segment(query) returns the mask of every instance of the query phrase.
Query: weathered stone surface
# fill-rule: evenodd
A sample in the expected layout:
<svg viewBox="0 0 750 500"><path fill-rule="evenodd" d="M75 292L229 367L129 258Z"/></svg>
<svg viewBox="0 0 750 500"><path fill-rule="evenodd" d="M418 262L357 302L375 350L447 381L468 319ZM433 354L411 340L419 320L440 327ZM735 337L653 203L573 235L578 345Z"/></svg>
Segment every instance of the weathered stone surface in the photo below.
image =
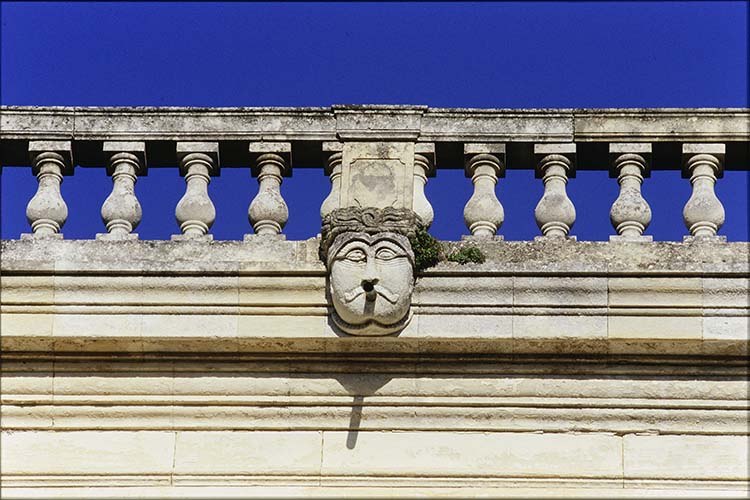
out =
<svg viewBox="0 0 750 500"><path fill-rule="evenodd" d="M2 456L3 474L37 474L44 475L67 474L91 475L104 474L129 474L152 475L167 474L172 471L174 460L173 454L175 434L170 432L113 432L80 431L76 432L2 432Z"/></svg>
<svg viewBox="0 0 750 500"><path fill-rule="evenodd" d="M103 166L109 154L124 162L103 213L108 237L93 241L62 241L57 233L64 220L45 208L34 215L51 238L0 242L2 496L747 496L748 243L728 243L713 235L724 217L717 211L713 183L723 169L746 169L743 147L749 141L747 110L436 110L421 106L336 106L330 109L105 109L105 108L1 108L2 163L28 165L28 142L56 200L58 179L76 165ZM401 250L385 256L386 272L369 269L380 251L381 224L358 232L363 244L351 260L369 256L364 269L336 268L352 239L323 228L320 238L287 242L279 233L287 218L280 180L290 174L291 153L303 168L328 164L332 189L320 213L329 219L336 209L361 204L417 213L426 227L433 217L423 186L435 168L461 168L463 150L476 190L467 221L474 236L458 242L439 242L445 255L475 246L484 263L441 262L413 275L415 253L407 240L418 224L393 231ZM533 169L535 151L548 187L540 216L543 233L566 237L574 219L563 185L574 172L574 151L584 168L619 169L620 196L612 208L615 242L576 242L572 237L508 243L493 235L504 218L493 186L505 167ZM177 165L189 179L186 197L197 203L177 211L185 233L178 241L139 241L131 233L139 219L132 183L149 153L150 167ZM653 153L658 168L680 168L680 153L694 186L686 242L647 242L648 208L638 190ZM213 218L206 188L221 167L246 167L256 159L263 207L249 218L258 233L242 241L213 241L207 233ZM355 289L355 300L380 287L411 301L389 312L373 306L370 316L409 323L382 336L348 336L336 323L337 300ZM386 256L410 261L399 269Z"/></svg>

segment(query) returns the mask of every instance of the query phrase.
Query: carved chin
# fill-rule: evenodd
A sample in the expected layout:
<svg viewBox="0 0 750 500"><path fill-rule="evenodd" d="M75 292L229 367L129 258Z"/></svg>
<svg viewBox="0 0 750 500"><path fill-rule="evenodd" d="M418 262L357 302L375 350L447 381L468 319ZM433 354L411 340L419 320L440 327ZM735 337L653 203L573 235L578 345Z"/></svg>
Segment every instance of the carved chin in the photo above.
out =
<svg viewBox="0 0 750 500"><path fill-rule="evenodd" d="M350 323L343 320L334 307L334 311L331 316L334 322L339 329L348 334L358 336L382 336L392 334L401 330L407 326L411 320L412 316L410 307L401 319L392 323L382 323L374 318L364 322L358 323Z"/></svg>

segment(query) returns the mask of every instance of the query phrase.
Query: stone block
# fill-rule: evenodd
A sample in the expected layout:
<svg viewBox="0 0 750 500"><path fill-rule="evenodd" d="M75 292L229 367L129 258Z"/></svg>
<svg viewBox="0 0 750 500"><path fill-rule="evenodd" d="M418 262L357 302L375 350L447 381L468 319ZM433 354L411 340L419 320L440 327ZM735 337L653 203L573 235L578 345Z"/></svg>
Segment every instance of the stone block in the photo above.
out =
<svg viewBox="0 0 750 500"><path fill-rule="evenodd" d="M513 300L514 306L537 306L558 307L581 306L596 306L603 307L607 305L607 278L587 277L583 278L573 277L513 277ZM519 309L516 313L523 313Z"/></svg>
<svg viewBox="0 0 750 500"><path fill-rule="evenodd" d="M349 207L353 206L382 208L389 207L413 209L414 173L414 143L408 142L346 142L344 146L342 163L341 184L339 207Z"/></svg>
<svg viewBox="0 0 750 500"><path fill-rule="evenodd" d="M26 474L49 475L72 474L141 474L145 475L158 474L169 474L172 470L175 434L171 432L160 432L144 431L134 432L112 431L82 431L68 432L22 431L22 432L2 432L2 474Z"/></svg>
<svg viewBox="0 0 750 500"><path fill-rule="evenodd" d="M53 347L53 338L52 340L54 314L40 314L10 313L2 312L0 316L0 345L3 351L44 351L51 352Z"/></svg>
<svg viewBox="0 0 750 500"><path fill-rule="evenodd" d="M323 338L327 318L323 316L261 315L241 315L238 319L238 337L267 338Z"/></svg>
<svg viewBox="0 0 750 500"><path fill-rule="evenodd" d="M420 306L434 306L474 308L484 306L511 306L513 302L513 278L505 277L489 277L479 276L468 279L456 279L456 277L435 277L431 276L419 279L415 285L413 304Z"/></svg>
<svg viewBox="0 0 750 500"><path fill-rule="evenodd" d="M622 476L622 459L621 438L612 435L588 434L475 433L471 432L358 432L354 438L351 432L324 431L323 436L322 474L341 476L390 476L413 477L447 476L456 477L563 477L586 478L615 478Z"/></svg>
<svg viewBox="0 0 750 500"><path fill-rule="evenodd" d="M118 315L98 314L56 314L54 317L53 332L54 350L70 352L79 350L116 351L138 352L142 351L141 327L142 317L136 314L122 314Z"/></svg>
<svg viewBox="0 0 750 500"><path fill-rule="evenodd" d="M656 340L660 339L677 340L701 340L703 332L703 318L699 316L638 316L634 315L624 316L609 315L608 320L608 338L613 339L633 339Z"/></svg>
<svg viewBox="0 0 750 500"><path fill-rule="evenodd" d="M290 378L277 373L259 374L246 373L239 369L235 371L215 371L207 368L196 373L176 373L171 386L175 396L195 396L203 400L213 396L287 396L290 392Z"/></svg>
<svg viewBox="0 0 750 500"><path fill-rule="evenodd" d="M714 311L708 310L703 318L703 340L741 340L748 341L750 334L750 318L746 315L739 316L719 315L707 315Z"/></svg>
<svg viewBox="0 0 750 500"><path fill-rule="evenodd" d="M14 395L24 396L31 395L38 397L42 395L51 395L53 391L53 363L50 361L17 361L3 360L0 369L0 373L3 397Z"/></svg>
<svg viewBox="0 0 750 500"><path fill-rule="evenodd" d="M720 436L698 435L625 435L623 439L624 477L628 479L640 478L657 479L728 480L742 480L747 481L750 476L748 465L748 437L744 435Z"/></svg>
<svg viewBox="0 0 750 500"><path fill-rule="evenodd" d="M6 275L0 277L0 297L3 304L17 304L21 305L38 304L49 304L53 303L54 297L54 277L50 275L33 276L25 275Z"/></svg>
<svg viewBox="0 0 750 500"><path fill-rule="evenodd" d="M143 276L142 281L143 292L142 303L146 305L151 304L162 304L189 305L198 304L224 306L236 306L239 300L238 277L234 276L171 276L167 277L159 276Z"/></svg>
<svg viewBox="0 0 750 500"><path fill-rule="evenodd" d="M703 306L709 308L750 308L750 278L703 278L702 284L703 288Z"/></svg>
<svg viewBox="0 0 750 500"><path fill-rule="evenodd" d="M698 277L611 277L608 282L609 292L609 306L675 307L702 307L702 279Z"/></svg>
<svg viewBox="0 0 750 500"><path fill-rule="evenodd" d="M178 475L198 474L255 475L316 475L320 472L322 434L317 431L298 432L292 431L281 432L267 431L245 432L221 432L197 431L195 432L178 432L175 453L174 472Z"/></svg>
<svg viewBox="0 0 750 500"><path fill-rule="evenodd" d="M513 316L513 338L521 340L578 338L576 339L607 339L607 318L603 316L561 315L519 315Z"/></svg>
<svg viewBox="0 0 750 500"><path fill-rule="evenodd" d="M142 316L142 334L144 338L160 338L174 337L178 338L191 337L204 337L208 338L215 337L225 337L237 338L238 318L236 312L230 312L226 314L148 314Z"/></svg>
<svg viewBox="0 0 750 500"><path fill-rule="evenodd" d="M91 367L84 373L63 369L56 369L53 383L55 396L61 401L68 395L79 396L106 397L111 396L116 398L136 395L142 397L146 395L156 399L163 399L171 395L173 391L173 378L170 372L139 371L135 373L103 367Z"/></svg>
<svg viewBox="0 0 750 500"><path fill-rule="evenodd" d="M465 339L469 341L481 339L510 339L513 335L513 317L509 315L465 315L451 314L447 315L419 315L419 331L418 335L420 339L431 338L441 338L454 340Z"/></svg>
<svg viewBox="0 0 750 500"><path fill-rule="evenodd" d="M52 405L41 405L40 403L45 401L46 397L35 401L33 411L29 411L29 407L25 405L17 405L9 404L6 399L0 409L0 417L3 429L12 431L32 429L37 430L43 430L52 429L56 422L51 410ZM92 419L88 418L89 424ZM48 403L52 402L50 397Z"/></svg>
<svg viewBox="0 0 750 500"><path fill-rule="evenodd" d="M303 305L324 307L328 306L325 294L325 277L321 276L304 277L292 276L239 276L239 305L244 306L258 305L269 306L299 306Z"/></svg>
<svg viewBox="0 0 750 500"><path fill-rule="evenodd" d="M142 299L142 276L109 276L61 275L57 274L54 278L55 304L88 305L100 304L127 305L141 304Z"/></svg>

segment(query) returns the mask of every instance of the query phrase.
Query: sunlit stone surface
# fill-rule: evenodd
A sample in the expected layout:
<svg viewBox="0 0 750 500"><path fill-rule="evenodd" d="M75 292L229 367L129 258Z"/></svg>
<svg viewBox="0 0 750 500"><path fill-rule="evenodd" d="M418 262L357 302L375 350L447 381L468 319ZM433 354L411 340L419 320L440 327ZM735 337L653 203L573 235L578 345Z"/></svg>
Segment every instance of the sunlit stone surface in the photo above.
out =
<svg viewBox="0 0 750 500"><path fill-rule="evenodd" d="M0 157L4 170L18 164L39 177L39 189L29 204L30 235L0 242L1 421L0 476L3 498L392 497L746 498L748 494L748 331L750 272L748 242L728 242L720 235L723 220L737 215L717 198L714 185L724 170L747 170L748 110L448 110L414 106L338 106L312 109L1 108ZM181 166L187 191L176 211L182 234L173 241L139 241L132 233L139 219L133 185L148 154L149 166ZM105 168L113 155L122 163L103 214L108 236L90 240L63 240L59 234L68 214L59 182L81 166ZM472 237L439 243L441 258L434 267L417 268L429 245L415 236L437 215L423 181L444 168L463 168L475 189L464 214ZM247 214L256 233L240 241L214 241L208 233L216 215L207 182L223 168L246 168L259 178L260 189ZM575 201L566 195L576 169L608 169L620 195L612 203L613 241L575 241ZM678 242L650 241L645 234L651 214L639 186L651 167L675 169L675 182L692 183L692 194L683 207L688 238ZM536 214L543 236L533 241L504 241L495 233L512 209L501 205L494 188L506 169L535 169L546 187ZM317 168L331 179L331 193L320 202L321 235L304 241L287 241L281 232L297 201L283 196L280 181L297 168ZM470 250L484 261L461 264L446 258Z"/></svg>

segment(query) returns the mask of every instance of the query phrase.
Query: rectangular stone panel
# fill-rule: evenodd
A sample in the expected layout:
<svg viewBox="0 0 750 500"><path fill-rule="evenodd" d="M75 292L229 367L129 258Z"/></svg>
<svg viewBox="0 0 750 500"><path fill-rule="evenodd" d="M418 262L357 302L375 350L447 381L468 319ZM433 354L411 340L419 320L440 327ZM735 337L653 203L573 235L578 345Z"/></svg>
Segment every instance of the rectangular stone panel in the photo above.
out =
<svg viewBox="0 0 750 500"><path fill-rule="evenodd" d="M174 433L149 431L132 432L112 431L74 431L70 432L22 431L22 432L2 432L1 462L3 474L37 474L42 475L75 474L167 474L171 472L173 462L174 440Z"/></svg>
<svg viewBox="0 0 750 500"><path fill-rule="evenodd" d="M750 307L750 279L746 278L703 278L703 304L705 307L724 308L746 308ZM745 310L745 314L749 313Z"/></svg>
<svg viewBox="0 0 750 500"><path fill-rule="evenodd" d="M560 434L444 432L324 432L322 475L358 476L362 475L422 477L429 476L486 477L563 477L586 478L616 478L622 475L621 439L617 436L597 434Z"/></svg>
<svg viewBox="0 0 750 500"><path fill-rule="evenodd" d="M562 306L566 307L573 306L598 306L602 307L607 305L607 278L585 277L513 277L514 306L540 306L557 307Z"/></svg>
<svg viewBox="0 0 750 500"><path fill-rule="evenodd" d="M646 340L669 339L684 339L701 340L703 333L703 317L694 315L688 316L677 315L673 316L620 315L622 316L609 315L608 319L608 338L613 339L642 339Z"/></svg>
<svg viewBox="0 0 750 500"><path fill-rule="evenodd" d="M742 340L747 341L750 336L750 318L747 316L707 315L703 317L703 339L708 341L713 340Z"/></svg>
<svg viewBox="0 0 750 500"><path fill-rule="evenodd" d="M189 277L183 276L178 277L146 276L142 278L143 293L142 298L142 304L175 304L179 305L198 304L231 305L238 305L238 276L193 276Z"/></svg>
<svg viewBox="0 0 750 500"><path fill-rule="evenodd" d="M419 315L419 338L434 338L449 339L457 341L464 338L468 341L479 339L496 339L500 338L511 339L513 332L513 318L509 315L475 315Z"/></svg>
<svg viewBox="0 0 750 500"><path fill-rule="evenodd" d="M316 475L320 472L321 452L321 433L317 431L289 432L261 431L253 432L181 432L177 434L175 465L175 474L211 474L272 475L276 474L293 475Z"/></svg>
<svg viewBox="0 0 750 500"><path fill-rule="evenodd" d="M55 304L62 304L91 305L98 304L111 304L115 305L138 304L142 301L142 276L94 276L78 275L74 276L56 275L54 279L55 289Z"/></svg>
<svg viewBox="0 0 750 500"><path fill-rule="evenodd" d="M453 277L430 277L422 277L416 282L413 300L413 304L421 306L441 306L460 307L464 306L469 308L487 306L511 306L513 302L513 278L505 277L487 277L479 276L468 279Z"/></svg>
<svg viewBox="0 0 750 500"><path fill-rule="evenodd" d="M325 277L321 276L239 276L239 305L244 306L326 306L325 287Z"/></svg>
<svg viewBox="0 0 750 500"><path fill-rule="evenodd" d="M519 315L513 316L513 338L529 340L538 339L570 338L589 339L607 339L607 318L603 316L565 315Z"/></svg>
<svg viewBox="0 0 750 500"><path fill-rule="evenodd" d="M609 278L609 306L617 306L652 307L656 306L665 307L701 307L703 298L702 287L702 279L697 277L640 277L636 278L622 277Z"/></svg>
<svg viewBox="0 0 750 500"><path fill-rule="evenodd" d="M625 435L624 440L624 475L625 479L634 478L741 480L749 480L748 464L748 435L720 436L680 435Z"/></svg>
<svg viewBox="0 0 750 500"><path fill-rule="evenodd" d="M414 143L400 142L345 142L343 153L341 183L340 207L370 207L383 208L388 207L412 209L414 177Z"/></svg>
<svg viewBox="0 0 750 500"><path fill-rule="evenodd" d="M0 298L3 304L18 304L22 305L31 304L52 304L54 297L54 277L50 275L36 276L8 275L0 277Z"/></svg>

